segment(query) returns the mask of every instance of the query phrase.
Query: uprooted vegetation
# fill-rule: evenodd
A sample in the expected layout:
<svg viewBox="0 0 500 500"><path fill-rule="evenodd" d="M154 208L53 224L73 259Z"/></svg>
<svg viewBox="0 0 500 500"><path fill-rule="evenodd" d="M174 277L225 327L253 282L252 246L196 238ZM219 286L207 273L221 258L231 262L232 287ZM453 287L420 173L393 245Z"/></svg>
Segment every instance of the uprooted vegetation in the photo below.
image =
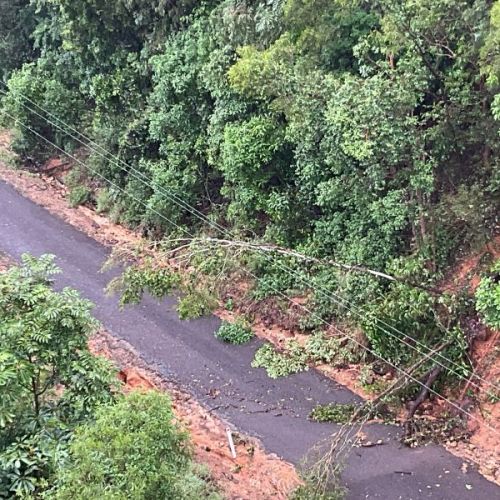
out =
<svg viewBox="0 0 500 500"><path fill-rule="evenodd" d="M318 365L319 369L349 385L356 391L369 398L385 392L395 378L390 366L378 359L369 364L365 352L360 346L363 342L362 330L357 329L348 331L352 339L342 336L335 338L339 334L335 327L329 327L328 331L313 336L306 330L299 330L305 312L301 307L305 299L304 295L293 299L293 304L281 297L268 297L257 302L253 296L251 282L235 280L221 289L221 307L215 313L234 322L235 314L244 318L243 323L247 324L254 317L253 330L278 346L284 346L292 334L302 346L309 340L315 356L322 351L326 360L331 359L339 344L346 348L344 355L359 349L362 355L359 359L363 364L355 365L348 359L343 362L342 357L335 363ZM26 194L105 244L115 246L120 241L120 250L116 256L117 260L123 259L129 264L135 263L133 269L140 265L144 256L148 253L147 267L154 263L168 267L168 275L177 269L181 276L186 276L185 269L168 253L168 266L160 254L152 261L149 245L134 234L87 209L71 210L65 201L65 188L48 177L36 177L4 170L2 176ZM474 445L469 449L467 444L453 437L449 440L450 450L479 463L483 472L495 481L494 443L488 442L478 434L478 440L473 436ZM498 359L498 351L494 349L496 338L488 338L487 333L478 323L472 322L481 345L487 356L474 351L473 358L479 374L492 381L498 380L498 371L488 372L490 366L494 366ZM484 420L484 434L491 441L492 434L487 430L499 420L491 420L495 413L491 411L497 400L493 391L483 389L473 400L482 401L481 408L486 404L490 405L486 414L476 411L476 416ZM490 262L492 258L482 252L473 257L460 263L459 268L467 267L467 273L460 272L456 275L470 275L473 283L479 283L477 262ZM432 408L440 401L431 394L432 404L422 404L423 413L430 416L431 426L435 412ZM495 240L482 251L497 256ZM425 425L421 425L416 443L425 442ZM388 398L387 404L395 403L396 412L401 406L400 398ZM437 404L437 408L445 416L450 414L446 406ZM218 289L219 280L208 279L211 289ZM468 405L471 393L477 390L466 384ZM206 282L198 275L197 285ZM459 425L456 429L458 436L463 426ZM322 350L325 339L329 348ZM381 418L388 418L385 409ZM442 288L448 288L449 284L445 283ZM278 329L275 324L286 327ZM412 437L406 442L411 443Z"/></svg>

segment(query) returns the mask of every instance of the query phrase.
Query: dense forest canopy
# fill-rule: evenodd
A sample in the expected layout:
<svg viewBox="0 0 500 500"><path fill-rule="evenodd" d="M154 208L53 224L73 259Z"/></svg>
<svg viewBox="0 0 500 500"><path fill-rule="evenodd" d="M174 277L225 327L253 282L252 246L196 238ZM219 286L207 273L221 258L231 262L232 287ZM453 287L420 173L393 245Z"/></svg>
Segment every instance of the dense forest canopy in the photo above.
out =
<svg viewBox="0 0 500 500"><path fill-rule="evenodd" d="M88 202L118 221L156 238L183 232L214 235L212 228L170 198L174 195L239 238L287 247L315 259L331 259L347 265L359 265L410 279L414 283L434 285L460 253L480 247L498 230L500 81L500 1L479 0L216 0L199 2L188 0L143 2L136 0L18 0L2 3L0 65L5 83L0 83L5 123L17 130L13 147L37 165L59 150L42 141L84 156L87 168L74 168L69 179L73 203ZM313 276L300 268L316 289L313 300L316 312L329 320L339 307L317 292L318 286L345 293L348 300L374 307L377 314L423 338L438 338L458 324L456 312L446 300L401 285L384 283L356 273L346 275L319 268ZM278 266L253 262L253 269L261 279L258 294L304 287ZM378 338L364 317L363 330L380 353L397 359L385 337ZM83 148L74 131L82 132L120 161L112 161L100 150ZM455 315L445 326L433 316L437 306ZM42 109L51 112L52 118L40 114Z"/></svg>
<svg viewBox="0 0 500 500"><path fill-rule="evenodd" d="M1 67L11 93L4 103L7 109L64 148L76 147L67 136L26 111L17 100L24 95L88 135L153 180L150 187L98 157L91 158L92 167L147 204L146 209L113 188L106 193L120 220L158 234L172 229L154 214L157 210L175 222L192 226L196 220L168 202L157 188L166 188L224 224L277 243L350 263L362 263L384 269L398 256L420 255L434 271L444 266L459 244L475 242L494 230L494 201L498 191L498 127L494 119L499 70L499 2L459 0L419 1L304 0L244 1L117 1L21 0L3 3ZM15 146L22 152L44 156L50 154L35 136L20 132Z"/></svg>

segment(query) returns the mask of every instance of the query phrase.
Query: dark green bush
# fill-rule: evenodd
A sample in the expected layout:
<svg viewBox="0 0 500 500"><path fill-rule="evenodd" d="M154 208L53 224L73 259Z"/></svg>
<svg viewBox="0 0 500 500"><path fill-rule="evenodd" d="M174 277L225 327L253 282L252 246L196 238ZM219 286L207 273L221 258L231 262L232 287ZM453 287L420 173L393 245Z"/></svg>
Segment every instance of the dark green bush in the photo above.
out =
<svg viewBox="0 0 500 500"><path fill-rule="evenodd" d="M78 429L70 445L70 464L60 470L54 498L85 500L90 498L143 500L172 498L183 500L205 498L220 498L198 472L192 461L192 455L187 435L175 420L169 396L153 391L145 393L134 392L119 399L115 405L103 407L97 411L95 421Z"/></svg>
<svg viewBox="0 0 500 500"><path fill-rule="evenodd" d="M219 328L215 333L215 337L224 342L234 344L243 344L250 341L254 336L252 329L240 322L231 323L227 322L223 322Z"/></svg>

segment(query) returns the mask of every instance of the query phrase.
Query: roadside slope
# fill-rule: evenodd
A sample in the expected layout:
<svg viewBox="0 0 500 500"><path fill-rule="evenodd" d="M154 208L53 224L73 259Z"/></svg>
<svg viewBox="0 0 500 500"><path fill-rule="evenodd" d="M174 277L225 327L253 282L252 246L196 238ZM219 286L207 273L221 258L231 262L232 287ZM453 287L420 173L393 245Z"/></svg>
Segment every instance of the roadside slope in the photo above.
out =
<svg viewBox="0 0 500 500"><path fill-rule="evenodd" d="M354 394L313 370L275 381L267 378L263 370L250 368L250 363L260 342L256 340L245 346L230 346L217 341L213 335L220 322L214 316L192 321L180 321L173 307L177 299L171 298L160 303L147 298L138 306L119 312L117 298L105 296L104 289L113 273L100 274L100 269L108 254L108 249L20 195L11 187L0 181L0 249L17 259L24 251L35 254L54 253L65 275L57 284L76 288L96 305L95 314L110 333L126 340L167 378L177 383L203 404L244 432L260 438L266 449L297 464L310 447L334 431L335 426L307 421L308 414L315 405L331 402L348 402L357 399ZM343 477L352 499L377 497L389 499L406 498L485 499L496 498L500 489L469 468L467 473L462 471L462 462L437 445L413 450L401 447L397 441L389 438L396 428L372 424L366 431L374 439L384 439L384 446L354 449Z"/></svg>

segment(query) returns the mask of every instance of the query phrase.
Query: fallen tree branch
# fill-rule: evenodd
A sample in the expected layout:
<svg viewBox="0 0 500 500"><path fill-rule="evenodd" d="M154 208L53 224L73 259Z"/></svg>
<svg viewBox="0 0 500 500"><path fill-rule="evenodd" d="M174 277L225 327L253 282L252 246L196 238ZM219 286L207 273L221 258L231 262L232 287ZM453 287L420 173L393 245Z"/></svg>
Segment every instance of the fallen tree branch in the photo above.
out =
<svg viewBox="0 0 500 500"><path fill-rule="evenodd" d="M423 386L421 390L416 399L409 403L409 409L405 424L406 426L414 415L419 406L426 400L429 394L430 387L441 373L443 369L442 365L438 365L430 369L425 375L422 382Z"/></svg>
<svg viewBox="0 0 500 500"><path fill-rule="evenodd" d="M294 258L304 261L320 265L328 265L349 272L365 273L388 281L401 283L416 288L418 288L435 295L441 295L444 293L437 288L413 282L404 278L391 275L360 265L350 265L338 262L331 259L321 259L316 257L305 255L297 251L270 244L247 242L249 241L223 239L208 237L200 237L198 238L169 240L172 242L178 242L183 244L168 251L166 254L175 259L175 255L188 247L192 244L214 246L227 249L234 248L255 252L266 253L271 253Z"/></svg>

